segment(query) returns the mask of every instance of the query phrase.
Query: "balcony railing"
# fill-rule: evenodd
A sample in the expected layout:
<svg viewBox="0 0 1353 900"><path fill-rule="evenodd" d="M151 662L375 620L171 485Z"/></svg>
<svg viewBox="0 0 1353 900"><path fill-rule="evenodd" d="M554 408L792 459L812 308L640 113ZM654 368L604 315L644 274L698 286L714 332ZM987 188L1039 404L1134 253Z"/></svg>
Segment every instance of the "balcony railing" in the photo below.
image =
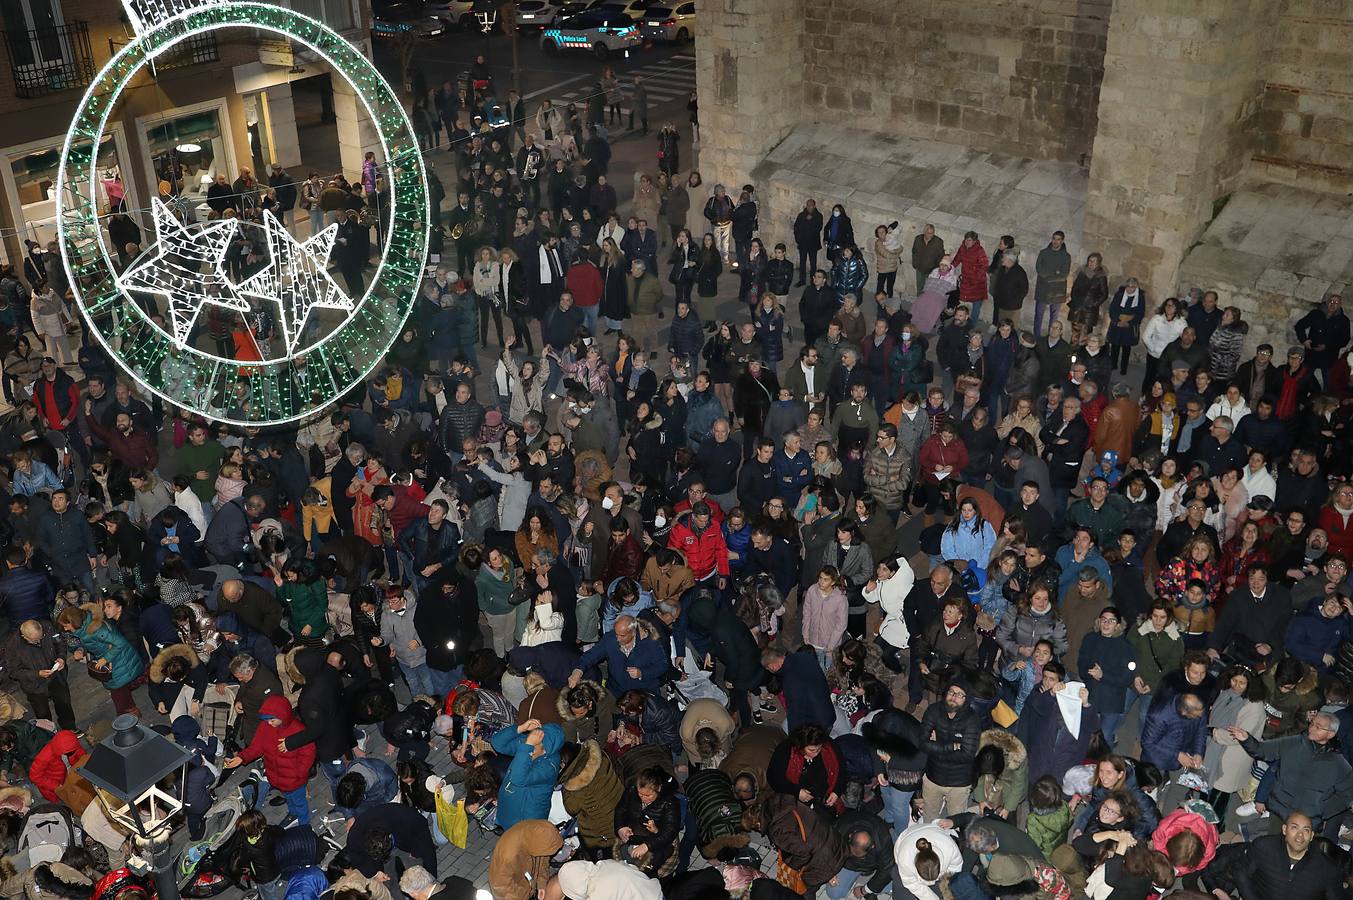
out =
<svg viewBox="0 0 1353 900"><path fill-rule="evenodd" d="M29 99L86 86L92 81L94 67L87 22L79 21L60 26L50 26L27 31L4 31L17 96Z"/></svg>
<svg viewBox="0 0 1353 900"><path fill-rule="evenodd" d="M219 48L216 34L208 32L195 35L181 42L157 57L154 66L160 71L219 61ZM131 40L109 38L109 54L114 55Z"/></svg>

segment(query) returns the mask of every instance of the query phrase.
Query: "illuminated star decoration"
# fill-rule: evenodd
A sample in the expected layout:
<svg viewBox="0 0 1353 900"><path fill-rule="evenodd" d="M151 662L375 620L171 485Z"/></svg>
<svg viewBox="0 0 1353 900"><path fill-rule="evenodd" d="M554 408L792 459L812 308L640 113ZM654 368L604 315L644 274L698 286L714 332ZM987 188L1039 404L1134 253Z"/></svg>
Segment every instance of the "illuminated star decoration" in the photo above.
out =
<svg viewBox="0 0 1353 900"><path fill-rule="evenodd" d="M238 223L232 220L214 222L200 228L183 225L165 204L157 198L151 201L156 237L155 253L142 258L127 269L117 280L123 290L147 292L165 297L174 340L179 347L187 347L192 330L204 304L208 303L243 312L249 311L249 303L239 296L223 269L224 258Z"/></svg>
<svg viewBox="0 0 1353 900"><path fill-rule="evenodd" d="M333 224L305 242L297 241L271 211L266 211L263 224L267 237L270 260L269 266L237 286L242 294L276 302L279 309L279 322L288 355L294 353L311 310L317 307L352 312L355 302L342 292L328 271L328 260L337 237L338 225Z"/></svg>

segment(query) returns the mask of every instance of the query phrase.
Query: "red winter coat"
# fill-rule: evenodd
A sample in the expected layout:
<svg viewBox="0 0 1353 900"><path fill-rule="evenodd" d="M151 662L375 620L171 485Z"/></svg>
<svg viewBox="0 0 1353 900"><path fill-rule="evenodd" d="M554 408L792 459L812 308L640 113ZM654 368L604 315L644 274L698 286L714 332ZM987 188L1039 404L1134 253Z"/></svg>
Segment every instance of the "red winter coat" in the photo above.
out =
<svg viewBox="0 0 1353 900"><path fill-rule="evenodd" d="M960 478L962 472L968 465L968 454L962 441L956 437L947 445L943 444L939 434L934 434L922 444L918 457L918 463L921 473L927 481L933 484L939 483L934 473L937 467L947 465L953 468L947 479L957 482Z"/></svg>
<svg viewBox="0 0 1353 900"><path fill-rule="evenodd" d="M29 774L30 781L38 788L44 798L51 802L60 802L56 792L67 778L68 768L74 768L88 754L80 745L77 737L73 731L61 730L37 753L30 767Z"/></svg>
<svg viewBox="0 0 1353 900"><path fill-rule="evenodd" d="M711 520L709 527L701 534L697 536L692 529L688 519L682 521L673 527L669 535L669 548L680 551L685 557L688 565L697 580L701 580L717 569L718 576L727 576L729 572L728 549L721 528Z"/></svg>
<svg viewBox="0 0 1353 900"><path fill-rule="evenodd" d="M297 719L290 704L284 697L275 695L264 699L259 716L265 719L258 727L250 744L238 754L244 764L263 757L266 777L271 785L281 791L288 791L305 786L316 758L316 747L312 742L282 753L278 748L279 742L305 729ZM273 727L265 718L277 718L283 723L280 727Z"/></svg>
<svg viewBox="0 0 1353 900"><path fill-rule="evenodd" d="M989 260L987 253L978 240L970 249L962 241L953 256L953 264L962 266L959 284L960 301L967 303L985 300L988 293L988 275L987 271Z"/></svg>
<svg viewBox="0 0 1353 900"><path fill-rule="evenodd" d="M1353 558L1353 517L1350 517L1347 526L1339 511L1331 505L1321 509L1318 521L1318 527L1326 531L1329 539L1329 552L1336 552L1348 558Z"/></svg>

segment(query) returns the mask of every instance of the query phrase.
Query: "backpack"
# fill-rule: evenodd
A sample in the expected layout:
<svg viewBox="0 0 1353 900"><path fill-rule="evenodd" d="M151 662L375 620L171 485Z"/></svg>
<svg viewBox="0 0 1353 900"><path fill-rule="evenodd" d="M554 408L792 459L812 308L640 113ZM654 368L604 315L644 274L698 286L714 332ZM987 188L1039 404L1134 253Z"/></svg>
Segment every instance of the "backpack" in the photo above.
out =
<svg viewBox="0 0 1353 900"><path fill-rule="evenodd" d="M54 862L60 860L66 849L74 844L76 839L75 827L70 810L63 805L52 803L36 804L29 812L19 838L17 849L19 853L27 852L28 865L35 865L41 862Z"/></svg>

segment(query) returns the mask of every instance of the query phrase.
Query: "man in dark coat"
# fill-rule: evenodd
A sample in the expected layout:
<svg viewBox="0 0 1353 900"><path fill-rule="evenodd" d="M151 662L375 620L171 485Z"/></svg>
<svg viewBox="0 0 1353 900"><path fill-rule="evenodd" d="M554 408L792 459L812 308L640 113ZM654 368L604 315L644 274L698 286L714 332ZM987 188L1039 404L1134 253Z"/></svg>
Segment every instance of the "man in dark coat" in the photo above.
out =
<svg viewBox="0 0 1353 900"><path fill-rule="evenodd" d="M216 513L208 526L203 542L210 561L214 564L238 567L246 563L251 545L251 522L261 516L266 505L261 496L254 495L247 498L243 496L237 497L223 505Z"/></svg>
<svg viewBox="0 0 1353 900"><path fill-rule="evenodd" d="M259 724L261 706L269 696L283 696L283 687L277 674L255 657L247 655L238 655L229 662L229 672L239 684L236 701L240 708L241 744L246 747L252 739Z"/></svg>
<svg viewBox="0 0 1353 900"><path fill-rule="evenodd" d="M835 819L833 827L845 840L847 853L843 868L837 876L835 887L842 895L861 879L866 878L865 891L871 894L877 894L886 890L895 877L895 863L892 851L893 841L891 829L877 814L857 809L847 811Z"/></svg>
<svg viewBox="0 0 1353 900"><path fill-rule="evenodd" d="M932 821L940 817L942 810L950 815L966 811L973 780L972 769L979 747L983 716L969 704L969 687L962 678L956 678L947 686L942 702L931 703L922 718L922 748L927 752L927 763L921 787L926 820Z"/></svg>
<svg viewBox="0 0 1353 900"><path fill-rule="evenodd" d="M48 576L29 567L25 550L21 545L16 544L9 547L5 554L5 572L0 578L0 610L10 629L15 629L22 623L31 619L43 621L51 618L55 595L54 588Z"/></svg>
<svg viewBox="0 0 1353 900"><path fill-rule="evenodd" d="M1232 874L1235 888L1241 900L1260 900L1264 898L1282 898L1286 900L1333 900L1345 896L1340 872L1336 864L1321 851L1309 847L1315 831L1310 816L1295 812L1288 815L1282 826L1281 834L1265 835L1251 842L1238 867Z"/></svg>
<svg viewBox="0 0 1353 900"><path fill-rule="evenodd" d="M781 692L785 701L787 726L790 731L802 724L814 723L829 731L835 722L835 709L831 699L831 693L824 674L813 652L799 652L787 653L773 646L760 654L763 667L781 680Z"/></svg>
<svg viewBox="0 0 1353 900"><path fill-rule="evenodd" d="M1055 522L1059 523L1065 519L1070 493L1079 480L1080 467L1089 441L1089 427L1081 415L1081 400L1076 397L1067 397L1062 402L1061 417L1044 427L1040 433L1040 439L1044 446L1043 458L1048 464L1049 475L1055 498L1053 513Z"/></svg>
<svg viewBox="0 0 1353 900"><path fill-rule="evenodd" d="M1306 350L1306 365L1320 372L1322 384L1328 388L1329 369L1350 341L1350 321L1341 308L1342 300L1339 294L1331 294L1324 303L1309 312L1296 322L1295 329L1298 339Z"/></svg>
<svg viewBox="0 0 1353 900"><path fill-rule="evenodd" d="M304 648L297 653L294 661L296 670L304 679L296 710L305 727L302 731L288 737L285 743L288 750L313 743L316 749L318 766L328 779L332 791L343 771L343 758L354 746L351 724L343 698L339 673L326 663L326 650L319 648Z"/></svg>
<svg viewBox="0 0 1353 900"><path fill-rule="evenodd" d="M822 246L823 216L817 208L815 200L810 198L796 217L793 227L794 240L799 252L798 279L796 286L803 286L807 278L817 271L817 258Z"/></svg>
<svg viewBox="0 0 1353 900"><path fill-rule="evenodd" d="M942 380L946 399L953 393L955 379L971 368L967 352L968 338L973 328L967 307L960 305L954 312L953 319L941 329L936 346L936 359L942 371Z"/></svg>
<svg viewBox="0 0 1353 900"><path fill-rule="evenodd" d="M903 602L903 615L909 634L917 637L926 631L935 623L940 622L945 601L951 598L966 598L966 594L953 575L953 570L945 563L932 568L928 581L915 583ZM910 702L913 706L920 702L923 686L919 667L920 654L911 653L908 682Z"/></svg>
<svg viewBox="0 0 1353 900"><path fill-rule="evenodd" d="M1064 689L1065 667L1054 660L1044 666L1042 680L1027 700L1021 719L1025 722L1023 736L1028 751L1030 784L1045 775L1050 775L1060 784L1067 771L1084 760L1092 737L1100 728L1099 714L1089 705L1088 688L1080 688L1081 714L1078 734L1072 734L1060 709L1057 694Z"/></svg>
<svg viewBox="0 0 1353 900"><path fill-rule="evenodd" d="M729 707L740 719L741 726L745 729L759 722L759 713L753 714L747 698L748 692L757 691L766 680L755 638L729 605L721 602L717 590L709 584L697 584L682 596L683 618L688 620L690 644L701 654L707 654L722 665L724 683L729 686Z"/></svg>
<svg viewBox="0 0 1353 900"><path fill-rule="evenodd" d="M450 691L459 680L471 652L483 645L478 620L478 610L473 583L460 575L453 564L437 570L420 595L414 614L414 626L426 651L426 662L430 669L439 695Z"/></svg>
<svg viewBox="0 0 1353 900"><path fill-rule="evenodd" d="M357 815L347 836L346 853L352 866L370 879L382 872L396 848L416 858L422 866L435 876L437 872L437 853L426 818L423 813L406 804L388 803L373 807Z"/></svg>

